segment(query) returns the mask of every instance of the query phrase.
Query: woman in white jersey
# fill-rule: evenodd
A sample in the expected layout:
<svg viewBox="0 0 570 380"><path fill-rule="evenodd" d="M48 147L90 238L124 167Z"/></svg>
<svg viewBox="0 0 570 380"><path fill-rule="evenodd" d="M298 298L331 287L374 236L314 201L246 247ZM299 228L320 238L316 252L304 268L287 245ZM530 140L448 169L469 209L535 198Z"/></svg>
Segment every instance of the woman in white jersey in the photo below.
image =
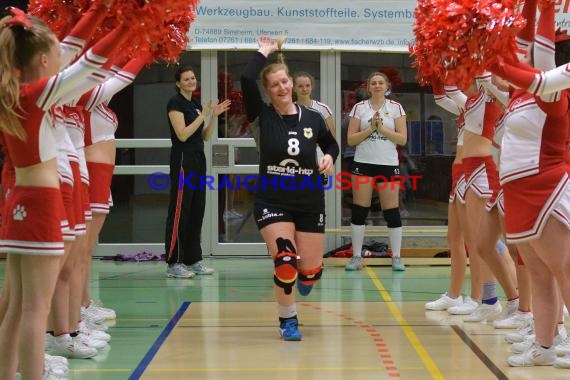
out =
<svg viewBox="0 0 570 380"><path fill-rule="evenodd" d="M298 72L293 77L293 82L294 86L293 88L296 99L295 98L296 103L315 110L321 114L326 123L327 127L333 136L336 136L336 130L331 109L325 104L311 98L312 93L315 83L314 77L310 74L306 72Z"/></svg>
<svg viewBox="0 0 570 380"><path fill-rule="evenodd" d="M316 111L322 116L326 123L328 129L334 137L336 135L336 130L331 109L325 104L311 98L312 91L314 87L315 83L314 77L310 74L306 72L299 72L293 75L293 87L294 99L296 103ZM324 156L322 150L317 146L317 163ZM328 179L327 176L323 176L325 187L328 183Z"/></svg>
<svg viewBox="0 0 570 380"><path fill-rule="evenodd" d="M393 255L392 268L396 271L406 270L400 259L400 252L402 236L402 226L399 209L399 194L404 179L399 176L399 163L396 145L405 145L407 140L406 114L399 103L386 98L390 91L391 86L388 78L384 73L374 72L368 78L366 86L371 98L355 104L350 113L350 119L347 136L347 143L356 147L354 162L351 169L352 179L353 200L351 226L353 251L353 257L345 269L350 270L359 270L363 267L361 254L365 230L365 221L369 211L374 190L378 191L384 218L388 224L389 240Z"/></svg>

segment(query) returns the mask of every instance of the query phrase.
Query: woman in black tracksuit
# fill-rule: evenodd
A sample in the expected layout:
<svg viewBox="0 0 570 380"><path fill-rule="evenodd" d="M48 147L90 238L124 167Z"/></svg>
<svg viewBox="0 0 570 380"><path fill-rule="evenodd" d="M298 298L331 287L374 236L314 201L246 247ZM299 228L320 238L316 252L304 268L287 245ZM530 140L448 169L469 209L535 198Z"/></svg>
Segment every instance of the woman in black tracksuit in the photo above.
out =
<svg viewBox="0 0 570 380"><path fill-rule="evenodd" d="M201 263L202 257L202 251L200 241L202 225L205 210L206 190L200 186L200 178L206 174L206 162L204 152L204 140L209 139L214 129L214 121L217 116L229 108L230 100L219 103L208 102L203 108L197 100L191 97L197 86L197 81L193 69L189 67L181 67L175 75L177 94L170 99L167 105L168 119L170 127L172 144L170 160L170 200L166 225L165 249L168 266L166 273L168 277L182 278L192 278L196 274L212 274L214 270L206 267ZM204 128L206 118L210 119Z"/></svg>

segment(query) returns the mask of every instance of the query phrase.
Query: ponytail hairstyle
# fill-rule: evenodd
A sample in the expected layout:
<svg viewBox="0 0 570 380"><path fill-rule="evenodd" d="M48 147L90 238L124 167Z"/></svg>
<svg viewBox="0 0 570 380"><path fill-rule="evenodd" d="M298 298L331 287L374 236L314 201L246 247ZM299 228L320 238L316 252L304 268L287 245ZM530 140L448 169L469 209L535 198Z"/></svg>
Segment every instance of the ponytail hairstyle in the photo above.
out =
<svg viewBox="0 0 570 380"><path fill-rule="evenodd" d="M24 140L25 132L20 122L21 112L19 86L26 78L32 75L36 69L35 59L38 54L48 53L57 39L53 33L44 22L32 16L27 16L22 10L11 9L12 16L7 16L0 19L0 131L13 135Z"/></svg>
<svg viewBox="0 0 570 380"><path fill-rule="evenodd" d="M282 49L282 47L285 41L285 36L281 36L277 38L278 49L277 58L277 63L270 64L265 67L260 74L261 78L262 86L266 89L268 84L267 81L267 75L272 74L281 70L284 70L287 76L291 77L290 72L289 74L289 69L285 62L285 58Z"/></svg>

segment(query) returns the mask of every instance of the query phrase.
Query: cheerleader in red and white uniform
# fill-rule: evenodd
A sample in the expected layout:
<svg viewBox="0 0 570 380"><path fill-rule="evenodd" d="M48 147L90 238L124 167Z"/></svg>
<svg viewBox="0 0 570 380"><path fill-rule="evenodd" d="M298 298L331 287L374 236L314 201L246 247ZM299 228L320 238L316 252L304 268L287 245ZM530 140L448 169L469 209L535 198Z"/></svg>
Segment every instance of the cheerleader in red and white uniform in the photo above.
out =
<svg viewBox="0 0 570 380"><path fill-rule="evenodd" d="M566 305L570 304L570 189L568 157L568 148L570 95L562 84L566 81L566 87L570 87L563 70L556 69L543 73L521 63L496 65L490 69L522 90L514 90L508 110L503 140L500 170L500 180L503 185L505 202L505 224L508 241L517 244L531 274L536 337L532 345L520 354L509 357L508 362L511 366L555 365L562 367L570 367L570 358L556 358L556 353L562 353L566 344L553 347L561 343L570 343L562 340L563 336L557 336L557 324L560 318L559 291ZM542 46L554 53L554 5L546 3L541 10L541 16L550 22L538 23L543 37ZM559 58L568 58L556 56L556 64L560 64ZM561 45L556 45L556 52L561 51Z"/></svg>
<svg viewBox="0 0 570 380"><path fill-rule="evenodd" d="M78 154L72 143L66 128L66 121L69 122L65 107L57 106L55 110L55 134L58 153L58 171L64 206L64 214L69 225L63 232L65 251L52 302L48 327L49 333L46 337L46 350L53 354L71 358L85 358L97 355L97 350L87 346L80 341L79 336L75 334L79 317L79 305L75 305L70 297L72 292L70 284L77 265L77 250L71 255L71 249L77 235L85 235L85 226L82 203L82 195L79 178ZM76 25L62 41L60 46L62 67L66 67L82 53L85 48L86 44L105 17L106 13L100 4L94 2L90 9L86 11ZM66 98L78 97L87 89L94 86L98 81L98 75L87 78L72 91L67 94Z"/></svg>
<svg viewBox="0 0 570 380"><path fill-rule="evenodd" d="M92 301L89 292L89 283L88 278L90 261L101 230L112 203L110 187L115 164L115 132L119 123L115 114L107 105L114 95L132 83L145 64L152 62L152 54L143 51L136 57L124 63L125 57L119 57L114 60L123 67L113 66L109 72L109 78L103 83L82 96L78 104L83 107L85 123L84 149L88 173L90 178L89 195L90 209L92 213L92 220L88 229L86 259L87 257L87 276L82 287L82 317L96 323L100 323L105 320L116 318L115 311Z"/></svg>
<svg viewBox="0 0 570 380"><path fill-rule="evenodd" d="M466 181L462 166L464 129L464 114L467 97L457 87L434 83L434 97L437 105L459 116L458 123L457 151L452 168L452 189L450 195L450 206L448 210L448 241L452 257L451 278L449 293L444 294L437 300L426 304L426 308L432 310L439 310L446 309L451 314L467 315L473 313L482 301L494 298L496 294L495 285L495 280L491 272L481 258L475 255L471 255L470 260L471 284L471 297L466 297L464 303L460 296L466 265L466 255L464 235L464 230L466 225L465 204ZM497 241L496 252L500 254L505 251L504 243Z"/></svg>
<svg viewBox="0 0 570 380"><path fill-rule="evenodd" d="M54 34L39 20L27 17L23 12L14 10L15 16L5 18L0 21L0 51L3 75L7 83L0 90L0 115L6 150L15 168L16 180L6 208L5 226L0 244L0 250L8 254L6 270L10 279L10 289L8 309L0 327L0 378L14 378L19 361L23 378L40 379L44 370L44 341L47 317L64 247L61 228L61 212L63 208L57 172L56 151L51 107L63 98L85 77L103 65L116 42L122 40L125 29L121 26L109 34L70 67L59 72L61 62L59 44ZM26 109L25 115L21 116L20 109Z"/></svg>
<svg viewBox="0 0 570 380"><path fill-rule="evenodd" d="M458 88L447 88L447 94L460 105L464 103L465 111L465 117L463 153L463 158L462 162L465 173L466 183L465 209L466 213L464 233L466 243L470 253L471 261L482 258L481 267L484 278L484 288L483 301L473 313L463 319L468 322L478 322L492 318L500 313L502 309L497 299L494 282L489 271L498 279L508 298L508 313L514 313L518 308L518 295L512 262L508 255L496 254L496 243L499 239L500 233L500 226L496 208L492 207L498 192L498 175L491 154L491 142L495 126L503 110L493 96L488 95L482 83L474 81L472 85L464 95Z"/></svg>
<svg viewBox="0 0 570 380"><path fill-rule="evenodd" d="M432 83L435 103L447 111L458 116L457 125L457 141L456 154L452 167L452 181L448 211L448 231L447 235L451 258L451 277L448 291L435 301L426 303L425 307L429 310L447 310L452 314L471 314L477 307L482 296L482 281L480 271L475 269L478 265L471 263L471 296L466 296L464 300L461 294L467 261L463 229L465 216L464 211L466 183L462 167L462 160L464 113L464 108L446 95L443 83L436 79Z"/></svg>

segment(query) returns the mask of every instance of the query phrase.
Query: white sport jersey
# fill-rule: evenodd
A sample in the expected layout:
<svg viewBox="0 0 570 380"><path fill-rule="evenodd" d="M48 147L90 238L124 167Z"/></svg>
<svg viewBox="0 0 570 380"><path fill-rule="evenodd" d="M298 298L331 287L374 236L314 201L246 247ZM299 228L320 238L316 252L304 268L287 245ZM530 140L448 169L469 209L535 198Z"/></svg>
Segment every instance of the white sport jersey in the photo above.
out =
<svg viewBox="0 0 570 380"><path fill-rule="evenodd" d="M547 115L538 105L535 98L527 93L520 96L513 95L513 99L510 103L504 119L504 133L501 145L501 153L499 169L500 183L503 184L516 179L538 174L541 157L541 151L543 132Z"/></svg>
<svg viewBox="0 0 570 380"><path fill-rule="evenodd" d="M327 120L328 118L332 116L332 112L330 108L325 104L315 100L311 100L311 105L308 107L320 113L323 118L323 119Z"/></svg>
<svg viewBox="0 0 570 380"><path fill-rule="evenodd" d="M398 155L395 144L386 137L375 131L368 137L356 146L355 161L363 163L367 163L379 165L398 166L399 164ZM379 110L380 117L385 128L395 132L395 119L406 115L401 105L387 98ZM369 128L373 117L376 111L372 108L369 99L355 104L350 113L350 117L360 120L359 131L363 131Z"/></svg>
<svg viewBox="0 0 570 380"><path fill-rule="evenodd" d="M502 116L497 123L497 127L495 128L495 132L493 137L491 153L492 153L493 159L498 169L500 166L500 156L503 136L504 136L506 114L504 112Z"/></svg>
<svg viewBox="0 0 570 380"><path fill-rule="evenodd" d="M468 97L460 90L455 86L447 85L444 86L445 96L440 95L435 99L437 104L441 107L459 116L457 132L457 146L463 146L464 142L465 122L465 117L466 105ZM455 107L451 104L455 102Z"/></svg>
<svg viewBox="0 0 570 380"><path fill-rule="evenodd" d="M462 102L462 106L458 105L452 98L445 94L434 94L434 100L436 104L445 110L449 112L458 116L456 128L457 132L457 146L463 146L464 136L464 121L465 101Z"/></svg>
<svg viewBox="0 0 570 380"><path fill-rule="evenodd" d="M66 130L65 119L63 111L61 107L57 106L54 107L55 121L53 130L56 141L58 170L58 174L61 182L64 182L73 185L73 174L71 169L70 162L75 157L74 161L78 161L77 153Z"/></svg>
<svg viewBox="0 0 570 380"><path fill-rule="evenodd" d="M118 120L114 112L105 104L100 104L95 107L93 111L87 114L90 118L90 130L89 128L90 136L90 141L88 141L88 133L85 137L85 145L88 146L100 142L114 140L116 131L118 126Z"/></svg>
<svg viewBox="0 0 570 380"><path fill-rule="evenodd" d="M325 104L315 100L311 100L311 105L308 107L318 112L322 116L325 121L330 117L332 117L332 112L330 108ZM320 160L324 155L324 154L321 149L317 145L317 164Z"/></svg>

